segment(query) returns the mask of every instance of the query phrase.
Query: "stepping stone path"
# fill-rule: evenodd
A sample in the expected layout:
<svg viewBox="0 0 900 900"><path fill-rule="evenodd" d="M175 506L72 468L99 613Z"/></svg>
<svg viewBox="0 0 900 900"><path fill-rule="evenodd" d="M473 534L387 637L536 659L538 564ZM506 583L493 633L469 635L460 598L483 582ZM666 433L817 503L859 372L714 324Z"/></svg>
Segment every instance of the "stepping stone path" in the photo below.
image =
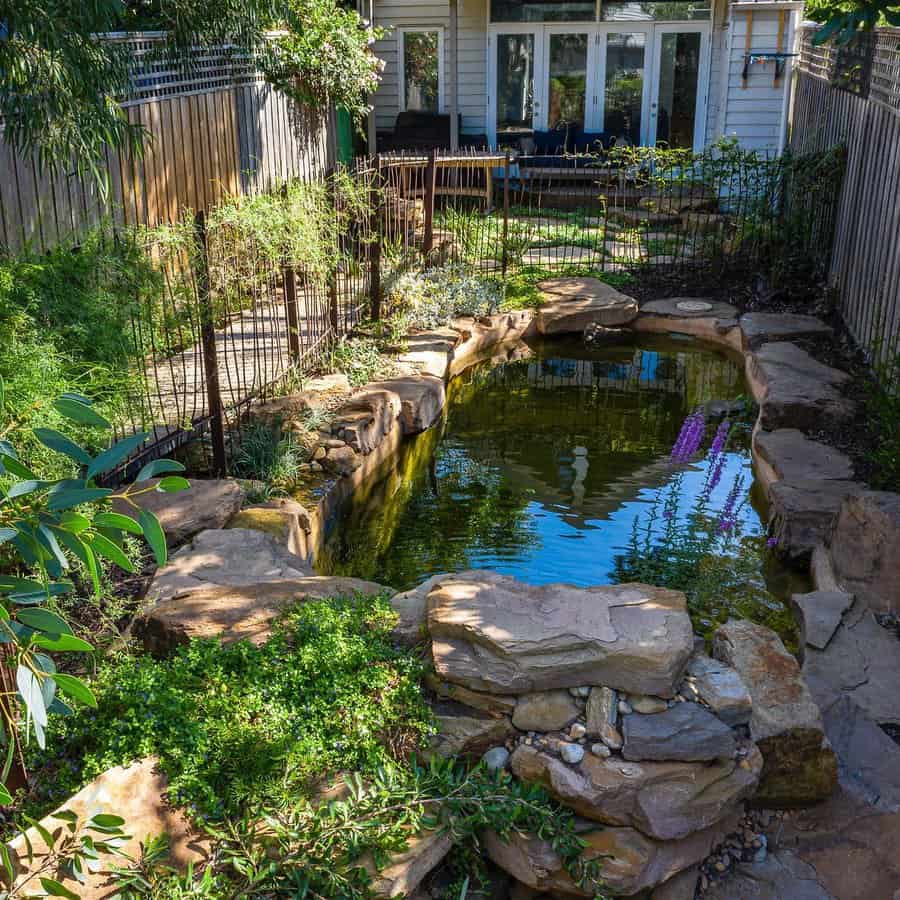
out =
<svg viewBox="0 0 900 900"><path fill-rule="evenodd" d="M816 317L786 313L756 313L743 314L739 319L746 346L755 349L766 342L802 339L832 338L834 330Z"/></svg>
<svg viewBox="0 0 900 900"><path fill-rule="evenodd" d="M535 318L535 327L541 335L568 333L583 333L587 325L598 324L609 327L622 326L634 320L638 314L638 306L635 300L621 293L606 283L593 278L561 278L540 282L537 286L546 301L537 311Z"/></svg>

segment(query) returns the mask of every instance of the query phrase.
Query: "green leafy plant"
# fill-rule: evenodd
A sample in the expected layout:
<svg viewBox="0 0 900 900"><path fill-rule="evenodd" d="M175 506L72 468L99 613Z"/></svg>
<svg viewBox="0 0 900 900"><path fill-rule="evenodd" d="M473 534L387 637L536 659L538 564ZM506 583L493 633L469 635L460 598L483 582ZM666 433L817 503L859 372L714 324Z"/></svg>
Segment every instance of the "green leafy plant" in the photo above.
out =
<svg viewBox="0 0 900 900"><path fill-rule="evenodd" d="M73 591L73 582L66 576L76 560L87 572L96 592L100 592L100 560L107 560L126 571L135 570L123 547L124 534L140 535L151 547L160 566L165 564L167 552L164 532L155 514L137 505L135 498L148 491L180 491L189 485L177 472L184 470L180 463L160 459L144 465L134 484L119 492L99 485L99 478L119 465L149 436L141 432L117 442L94 456L64 433L51 428L34 428L34 438L53 452L64 456L78 469L76 477L41 478L18 453L12 441L17 435L17 422L12 419L0 432L0 546L6 559L0 578L0 626L5 654L0 671L5 690L0 703L0 742L6 748L1 780L5 785L15 765L18 783L24 776L20 739L33 734L39 746L44 748L50 713L71 713L70 702L95 706L95 696L81 679L58 671L51 653L85 653L93 647L75 635L60 613L56 599ZM81 427L109 430L110 425L86 397L71 393L60 396L52 405L60 416ZM136 511L134 516L110 510L113 500ZM0 380L0 420L5 420L5 390ZM11 803L10 791L0 784L0 803ZM156 475L164 475L155 485L147 482Z"/></svg>
<svg viewBox="0 0 900 900"><path fill-rule="evenodd" d="M887 359L875 369L875 377L869 386L866 409L870 428L875 437L868 455L872 466L872 483L878 489L900 491L900 351L891 358L889 354Z"/></svg>
<svg viewBox="0 0 900 900"><path fill-rule="evenodd" d="M10 890L0 892L4 900L27 896L31 898L35 880L39 883L45 896L78 900L78 895L52 876L63 872L80 884L85 884L89 873L96 871L104 864L104 857L129 859L121 848L131 838L123 831L124 819L113 814L99 812L84 822L71 810L63 809L53 814L53 818L62 823L62 827L51 830L44 825L26 816L24 822L36 831L45 845L36 864L36 855L32 844L25 833L26 850L15 861L20 864L27 863L28 872L17 881L13 854L8 844L0 844L0 857Z"/></svg>

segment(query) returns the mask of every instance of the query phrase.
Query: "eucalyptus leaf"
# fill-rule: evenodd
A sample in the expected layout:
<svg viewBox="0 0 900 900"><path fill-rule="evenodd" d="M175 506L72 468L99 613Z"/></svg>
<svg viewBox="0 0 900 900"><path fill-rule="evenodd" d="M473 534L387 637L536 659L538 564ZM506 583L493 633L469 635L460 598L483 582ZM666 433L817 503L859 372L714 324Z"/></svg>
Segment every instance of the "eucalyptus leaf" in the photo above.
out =
<svg viewBox="0 0 900 900"><path fill-rule="evenodd" d="M93 693L84 682L73 676L62 673L55 673L53 677L60 690L68 696L75 700L93 708L97 708L97 702Z"/></svg>
<svg viewBox="0 0 900 900"><path fill-rule="evenodd" d="M109 422L92 408L87 399L74 394L62 395L62 396L53 403L55 409L66 418L79 424L106 429L111 427Z"/></svg>
<svg viewBox="0 0 900 900"><path fill-rule="evenodd" d="M90 465L92 458L89 453L65 435L53 429L47 428L35 428L33 432L35 436L43 445L72 459L80 465Z"/></svg>
<svg viewBox="0 0 900 900"><path fill-rule="evenodd" d="M52 511L60 511L84 504L91 503L104 499L112 494L112 490L107 488L80 488L61 491L52 495L48 501L47 508Z"/></svg>
<svg viewBox="0 0 900 900"><path fill-rule="evenodd" d="M122 550L122 549L107 537L98 533L93 536L91 540L91 548L97 555L110 561L129 573L133 573L135 569L133 564Z"/></svg>
<svg viewBox="0 0 900 900"><path fill-rule="evenodd" d="M185 466L178 461L167 459L159 459L146 463L138 473L135 482L141 482L146 481L158 475L168 473L181 472L185 471Z"/></svg>
<svg viewBox="0 0 900 900"><path fill-rule="evenodd" d="M164 531L156 515L149 510L143 508L139 511L138 520L142 527L146 541L154 554L158 567L164 566L167 561L167 546Z"/></svg>
<svg viewBox="0 0 900 900"><path fill-rule="evenodd" d="M98 455L88 466L86 473L88 479L112 469L124 460L138 447L145 442L150 433L147 432L139 432L117 442L112 446Z"/></svg>

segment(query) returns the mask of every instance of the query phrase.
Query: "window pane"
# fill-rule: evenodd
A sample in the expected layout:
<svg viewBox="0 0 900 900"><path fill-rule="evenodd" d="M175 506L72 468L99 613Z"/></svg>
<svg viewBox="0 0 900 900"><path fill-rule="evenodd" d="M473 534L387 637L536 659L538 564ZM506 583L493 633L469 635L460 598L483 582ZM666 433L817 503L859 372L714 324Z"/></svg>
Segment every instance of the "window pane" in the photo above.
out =
<svg viewBox="0 0 900 900"><path fill-rule="evenodd" d="M491 13L490 17L492 22L526 22L583 21L596 21L596 8L594 0L545 0L545 2L518 2L518 0L491 0Z"/></svg>
<svg viewBox="0 0 900 900"><path fill-rule="evenodd" d="M690 149L693 145L701 39L701 34L694 32L666 33L661 36L661 48L657 129L657 142L666 144L672 147Z"/></svg>
<svg viewBox="0 0 900 900"><path fill-rule="evenodd" d="M704 21L710 19L710 0L661 0L661 2L617 2L601 3L601 20L608 21Z"/></svg>
<svg viewBox="0 0 900 900"><path fill-rule="evenodd" d="M534 36L530 34L502 34L497 36L497 135L499 141L532 133L534 89Z"/></svg>
<svg viewBox="0 0 900 900"><path fill-rule="evenodd" d="M617 143L625 143L637 146L641 144L641 115L643 94L646 36L642 33L611 33L607 36L604 117L604 131L617 139Z"/></svg>
<svg viewBox="0 0 900 900"><path fill-rule="evenodd" d="M404 35L404 67L405 109L413 111L439 112L438 33L434 31L420 32L406 31Z"/></svg>
<svg viewBox="0 0 900 900"><path fill-rule="evenodd" d="M569 125L583 130L585 121L585 106L588 38L587 34L551 34L549 45L549 97L548 124L551 129L561 125Z"/></svg>

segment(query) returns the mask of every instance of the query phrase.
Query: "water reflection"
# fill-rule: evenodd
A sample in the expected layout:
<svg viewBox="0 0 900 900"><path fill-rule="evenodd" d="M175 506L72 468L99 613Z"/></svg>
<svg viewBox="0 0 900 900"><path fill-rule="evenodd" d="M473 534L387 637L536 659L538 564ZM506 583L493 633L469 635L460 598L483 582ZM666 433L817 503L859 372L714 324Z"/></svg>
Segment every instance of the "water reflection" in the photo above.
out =
<svg viewBox="0 0 900 900"><path fill-rule="evenodd" d="M744 390L740 370L724 356L686 344L649 342L631 347L589 351L579 345L549 344L535 349L532 358L471 370L452 383L446 423L408 443L395 468L376 486L351 499L316 562L318 571L362 576L403 590L433 574L467 568L490 568L536 584L562 580L585 586L613 580L618 556L630 538L635 516L646 512L656 493L674 477L667 457L686 413L708 401L734 401ZM726 493L735 475L744 469L751 480L745 437L731 445L719 491ZM702 488L705 467L701 462L684 475L684 510ZM742 511L745 532L759 532L759 516L749 503Z"/></svg>

